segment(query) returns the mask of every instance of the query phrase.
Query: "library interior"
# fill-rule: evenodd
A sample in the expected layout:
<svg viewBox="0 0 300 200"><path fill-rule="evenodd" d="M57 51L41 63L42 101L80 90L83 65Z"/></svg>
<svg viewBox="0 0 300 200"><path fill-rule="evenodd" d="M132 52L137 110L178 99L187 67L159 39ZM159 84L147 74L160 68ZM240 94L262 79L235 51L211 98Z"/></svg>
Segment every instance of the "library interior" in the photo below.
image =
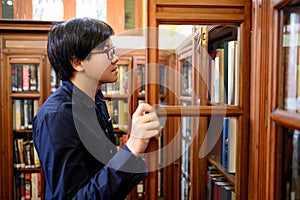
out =
<svg viewBox="0 0 300 200"><path fill-rule="evenodd" d="M48 33L54 24L78 17L89 17L105 21L113 28L115 33L111 38L119 60L117 64L118 78L116 82L100 85L110 117L118 150L123 147L130 136L132 115L140 104L144 102L149 103L156 111L162 128L159 140L151 140L142 158L150 170L147 177L142 181L127 195L126 200L282 200L300 200L300 113L300 50L300 0L225 0L219 1L197 0L33 0L3 0L0 9L0 145L0 200L45 199L45 182L43 170L32 137L32 120L45 101L62 85L62 81L58 78L47 57L47 45Z"/></svg>

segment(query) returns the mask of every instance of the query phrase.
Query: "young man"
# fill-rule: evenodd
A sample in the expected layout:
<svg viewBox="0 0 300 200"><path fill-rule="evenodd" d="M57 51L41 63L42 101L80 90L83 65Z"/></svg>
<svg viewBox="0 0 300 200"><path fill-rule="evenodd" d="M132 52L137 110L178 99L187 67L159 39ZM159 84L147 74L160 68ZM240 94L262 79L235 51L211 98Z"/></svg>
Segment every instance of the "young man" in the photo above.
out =
<svg viewBox="0 0 300 200"><path fill-rule="evenodd" d="M117 65L118 59L110 37L114 34L113 29L103 21L89 18L77 18L55 25L49 33L47 51L50 62L57 75L63 82L56 92L47 99L33 120L33 140L41 162L46 183L46 199L102 199L109 200L124 199L129 192L142 180L147 176L147 168L139 155L144 152L151 138L159 136L160 126L158 118L152 107L148 104L141 104L133 115L130 136L125 146L116 152L115 140L111 120L107 110L104 98L100 88L102 84L116 82L118 74Z"/></svg>

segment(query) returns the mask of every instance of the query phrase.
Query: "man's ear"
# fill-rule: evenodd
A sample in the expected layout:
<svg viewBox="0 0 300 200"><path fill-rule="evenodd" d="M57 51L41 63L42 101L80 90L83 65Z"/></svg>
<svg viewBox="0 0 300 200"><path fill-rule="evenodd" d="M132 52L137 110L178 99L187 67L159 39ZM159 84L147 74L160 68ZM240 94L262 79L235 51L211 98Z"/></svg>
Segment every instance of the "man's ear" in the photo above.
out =
<svg viewBox="0 0 300 200"><path fill-rule="evenodd" d="M71 64L76 71L82 71L83 69L83 67L81 65L81 60L76 57L73 57L71 61Z"/></svg>

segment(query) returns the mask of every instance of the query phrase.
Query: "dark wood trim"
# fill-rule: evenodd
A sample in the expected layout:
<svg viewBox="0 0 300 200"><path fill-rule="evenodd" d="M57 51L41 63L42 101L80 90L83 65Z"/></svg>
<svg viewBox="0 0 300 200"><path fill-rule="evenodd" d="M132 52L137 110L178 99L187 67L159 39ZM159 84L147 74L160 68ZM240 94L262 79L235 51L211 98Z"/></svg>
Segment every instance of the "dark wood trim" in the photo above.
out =
<svg viewBox="0 0 300 200"><path fill-rule="evenodd" d="M64 20L68 20L75 17L76 15L76 0L63 0L63 11L64 13L63 18Z"/></svg>
<svg viewBox="0 0 300 200"><path fill-rule="evenodd" d="M300 117L299 113L293 112L289 112L289 111L278 108L277 109L273 111L270 115L271 119L278 124L280 124L286 127L293 129L300 129L300 123L299 125Z"/></svg>
<svg viewBox="0 0 300 200"><path fill-rule="evenodd" d="M53 24L58 22L44 21L24 20L10 20L0 19L0 33L6 33L4 32L11 33L19 33L33 32L35 33L40 32L44 32L44 33L48 32Z"/></svg>
<svg viewBox="0 0 300 200"><path fill-rule="evenodd" d="M156 106L156 111L159 116L176 116L189 117L193 116L198 117L208 117L212 115L225 116L223 117L235 116L239 116L243 114L243 110L237 106L224 105L222 106Z"/></svg>

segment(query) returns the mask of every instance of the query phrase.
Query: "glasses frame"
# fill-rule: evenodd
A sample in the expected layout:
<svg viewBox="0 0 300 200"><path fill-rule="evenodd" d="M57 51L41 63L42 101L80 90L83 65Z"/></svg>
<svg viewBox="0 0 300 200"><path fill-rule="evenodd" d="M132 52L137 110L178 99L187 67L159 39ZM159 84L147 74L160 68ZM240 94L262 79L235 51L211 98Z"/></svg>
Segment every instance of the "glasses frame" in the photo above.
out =
<svg viewBox="0 0 300 200"><path fill-rule="evenodd" d="M111 61L114 57L115 56L117 56L116 52L116 48L114 45L112 48L104 50L105 51L97 52L90 52L90 55L97 54L104 54L104 53L106 54L108 59Z"/></svg>

